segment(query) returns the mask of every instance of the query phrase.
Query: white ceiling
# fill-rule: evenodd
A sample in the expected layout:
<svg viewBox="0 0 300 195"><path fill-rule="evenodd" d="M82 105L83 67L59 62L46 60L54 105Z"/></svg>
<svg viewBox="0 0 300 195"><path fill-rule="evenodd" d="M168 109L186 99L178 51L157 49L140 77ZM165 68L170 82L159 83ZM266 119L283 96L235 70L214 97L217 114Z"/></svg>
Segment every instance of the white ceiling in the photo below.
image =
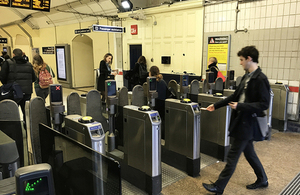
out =
<svg viewBox="0 0 300 195"><path fill-rule="evenodd" d="M51 6L50 12L44 12L24 9L16 8L0 7L0 27L8 26L14 23L20 23L22 19L31 14L32 16L25 22L30 26L35 29L44 28L63 25L82 22L90 21L104 18L100 16L116 16L118 11L118 10L114 3L110 0L51 0Z"/></svg>
<svg viewBox="0 0 300 195"><path fill-rule="evenodd" d="M121 0L51 0L51 6L50 12L44 12L25 9L16 8L12 8L0 6L0 28L22 23L25 17L31 15L26 21L29 26L34 29L46 28L50 27L82 22L93 21L100 19L106 18L106 16L117 16L119 10L118 9L121 3ZM160 6L161 4L180 1L182 0L130 0L133 4L133 9L148 8L146 7Z"/></svg>

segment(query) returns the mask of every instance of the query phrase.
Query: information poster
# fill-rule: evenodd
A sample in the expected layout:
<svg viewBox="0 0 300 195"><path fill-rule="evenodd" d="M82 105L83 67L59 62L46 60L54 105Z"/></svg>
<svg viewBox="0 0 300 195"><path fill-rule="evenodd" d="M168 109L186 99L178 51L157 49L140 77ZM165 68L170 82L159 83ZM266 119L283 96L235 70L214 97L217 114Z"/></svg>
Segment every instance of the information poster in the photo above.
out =
<svg viewBox="0 0 300 195"><path fill-rule="evenodd" d="M32 55L33 57L38 54L39 54L39 48L32 48Z"/></svg>
<svg viewBox="0 0 300 195"><path fill-rule="evenodd" d="M0 0L0 6L6 6L10 7L10 1L12 0Z"/></svg>
<svg viewBox="0 0 300 195"><path fill-rule="evenodd" d="M209 36L208 39L207 61L207 68L208 66L209 58L214 57L216 57L218 62L217 66L224 76L228 75L227 74L227 70L229 70L229 66L230 42L230 35L226 35L228 36Z"/></svg>
<svg viewBox="0 0 300 195"><path fill-rule="evenodd" d="M54 47L42 47L42 53L45 54L55 54L54 49Z"/></svg>
<svg viewBox="0 0 300 195"><path fill-rule="evenodd" d="M65 55L65 51L64 47L57 47L56 49L57 65L58 79L65 80L67 80L66 73L66 64Z"/></svg>

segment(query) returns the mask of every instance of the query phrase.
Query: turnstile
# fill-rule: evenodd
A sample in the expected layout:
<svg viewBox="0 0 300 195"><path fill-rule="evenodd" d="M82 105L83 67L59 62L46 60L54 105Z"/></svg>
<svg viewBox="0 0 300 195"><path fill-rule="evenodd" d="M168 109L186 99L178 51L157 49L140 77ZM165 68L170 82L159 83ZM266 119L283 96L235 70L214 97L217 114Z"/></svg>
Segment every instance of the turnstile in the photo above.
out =
<svg viewBox="0 0 300 195"><path fill-rule="evenodd" d="M226 106L218 109L217 111L211 112L206 111L201 113L201 139L200 143L201 153L203 153L222 160L222 161L226 161L227 154L230 148L230 139L228 130L230 122L231 110L230 106ZM206 94L198 94L198 103L200 103L202 107L206 107L217 102L222 100L227 97L217 97L212 95Z"/></svg>
<svg viewBox="0 0 300 195"><path fill-rule="evenodd" d="M289 90L288 86L283 84L270 84L270 86L274 94L273 107L272 120L272 124L273 128L283 131L286 131L287 129L287 119L288 121L287 114L288 98Z"/></svg>
<svg viewBox="0 0 300 195"><path fill-rule="evenodd" d="M105 154L105 142L104 144L105 135L104 131L100 122L93 122L92 118L90 117L83 117L79 115L67 115L65 118L65 134L74 139L88 146L102 154Z"/></svg>
<svg viewBox="0 0 300 195"><path fill-rule="evenodd" d="M121 162L122 170L122 177L131 183L151 194L159 194L162 189L161 157L161 120L158 111L150 110L148 106L144 107L139 107L131 105L128 105L123 107L124 133L124 158Z"/></svg>
<svg viewBox="0 0 300 195"><path fill-rule="evenodd" d="M186 172L191 176L198 176L200 171L200 114L201 112L198 103L193 103L188 99L179 100L175 99L165 99L165 143L162 148L162 161L170 165L182 170Z"/></svg>

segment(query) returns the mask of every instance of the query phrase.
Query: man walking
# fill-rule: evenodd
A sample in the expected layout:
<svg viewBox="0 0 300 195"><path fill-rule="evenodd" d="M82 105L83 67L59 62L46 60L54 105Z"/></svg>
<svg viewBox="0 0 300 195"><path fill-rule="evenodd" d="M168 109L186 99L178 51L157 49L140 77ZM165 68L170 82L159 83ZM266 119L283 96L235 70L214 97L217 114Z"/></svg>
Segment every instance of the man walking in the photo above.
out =
<svg viewBox="0 0 300 195"><path fill-rule="evenodd" d="M27 61L23 58L23 53L21 49L14 49L13 52L13 58L6 61L4 63L1 70L0 74L1 82L4 84L11 83L15 82L14 81L20 85L23 93L23 99L17 104L21 106L21 108L23 115L23 120L25 124L25 102L31 99L32 89L32 84L36 79L36 77L32 64Z"/></svg>
<svg viewBox="0 0 300 195"><path fill-rule="evenodd" d="M253 46L247 46L237 53L240 59L240 64L247 73L243 77L241 83L232 95L221 101L207 107L207 111L213 111L221 107L229 105L232 109L230 125L229 129L230 133L230 137L234 138L234 139L227 157L227 163L216 182L211 184L207 184L203 183L204 188L209 191L218 194L222 194L226 186L235 170L239 158L242 152L244 152L245 157L253 169L257 177L255 183L246 186L247 189L254 189L268 186L268 180L263 167L254 150L253 141L260 141L264 140L258 124L256 116L261 117L265 115L263 111L268 110L270 99L270 86L267 78L258 66L259 51Z"/></svg>

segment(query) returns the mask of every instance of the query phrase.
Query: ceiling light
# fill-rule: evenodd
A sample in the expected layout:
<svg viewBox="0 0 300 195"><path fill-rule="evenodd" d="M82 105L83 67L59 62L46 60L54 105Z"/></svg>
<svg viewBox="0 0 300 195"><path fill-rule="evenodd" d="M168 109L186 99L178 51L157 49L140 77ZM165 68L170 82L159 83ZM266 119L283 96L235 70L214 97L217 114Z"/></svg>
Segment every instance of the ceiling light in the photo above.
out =
<svg viewBox="0 0 300 195"><path fill-rule="evenodd" d="M122 7L126 10L131 10L133 7L133 5L131 1L129 0L123 0L121 1Z"/></svg>

